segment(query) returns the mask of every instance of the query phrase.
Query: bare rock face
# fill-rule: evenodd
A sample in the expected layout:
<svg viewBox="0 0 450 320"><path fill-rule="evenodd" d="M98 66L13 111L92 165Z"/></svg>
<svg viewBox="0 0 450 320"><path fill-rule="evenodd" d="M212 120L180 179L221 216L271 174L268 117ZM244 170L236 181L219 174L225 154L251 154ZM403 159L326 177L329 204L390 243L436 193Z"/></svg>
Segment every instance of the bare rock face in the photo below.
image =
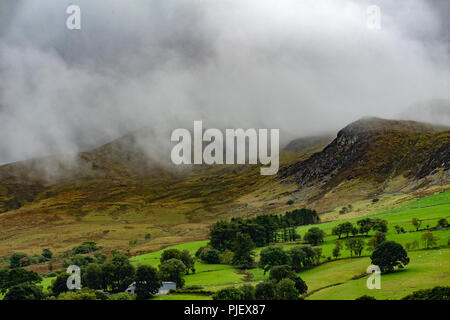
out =
<svg viewBox="0 0 450 320"><path fill-rule="evenodd" d="M280 170L280 177L297 183L300 189L318 186L325 192L335 187L343 182L357 178L363 181L378 184L382 190L395 176L404 175L410 179L417 180L423 178L439 168L449 169L450 149L450 131L445 131L446 128L438 128L431 125L410 121L387 120L375 118L365 118L350 124L341 130L333 141L320 152L313 155L307 160L298 162Z"/></svg>
<svg viewBox="0 0 450 320"><path fill-rule="evenodd" d="M429 158L419 169L416 174L416 178L423 178L428 175L432 174L433 172L439 168L446 170L450 169L450 142L446 143L432 153Z"/></svg>

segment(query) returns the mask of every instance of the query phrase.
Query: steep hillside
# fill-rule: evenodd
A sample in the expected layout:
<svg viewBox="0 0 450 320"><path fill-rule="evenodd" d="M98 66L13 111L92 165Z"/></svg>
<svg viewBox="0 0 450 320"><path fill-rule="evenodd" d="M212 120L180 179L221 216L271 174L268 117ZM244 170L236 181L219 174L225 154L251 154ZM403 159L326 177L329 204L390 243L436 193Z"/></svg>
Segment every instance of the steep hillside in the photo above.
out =
<svg viewBox="0 0 450 320"><path fill-rule="evenodd" d="M58 252L66 250L83 241L95 240L107 249L129 250L136 253L157 249L171 244L204 239L211 224L220 219L226 219L236 216L252 216L268 213L281 213L296 207L312 207L327 218L336 219L334 214L342 205L353 204L353 212L349 214L361 215L378 210L387 209L392 205L440 189L449 188L449 131L420 123L377 119L364 119L349 125L340 131L334 140L326 136L296 139L282 151L280 158L281 167L278 176L261 176L257 166L200 166L175 168L157 159L157 153L142 147L142 141L151 141L152 130L145 130L125 136L93 150L70 156L55 156L0 166L0 257L15 251L36 253L46 246ZM371 203L374 197L381 199L375 204ZM151 241L145 240L148 233L153 237ZM295 200L291 206L288 200Z"/></svg>
<svg viewBox="0 0 450 320"><path fill-rule="evenodd" d="M305 161L300 161L280 170L280 177L286 181L295 182L299 187L296 197L310 204L329 209L338 203L345 204L352 201L370 197L375 198L382 193L395 194L405 193L437 185L447 185L450 180L450 155L449 151L450 135L449 129L411 121L402 121L367 118L355 122L342 129L334 140L322 151L313 155Z"/></svg>
<svg viewBox="0 0 450 320"><path fill-rule="evenodd" d="M255 215L264 212L272 212L284 206L295 185L284 185L273 176L261 176L258 166L200 166L177 168L160 162L141 146L142 141L152 138L151 132L145 131L130 134L91 151L71 156L55 156L0 166L0 256L14 251L39 252L42 247L50 247L57 251L63 251L80 242L89 239L97 241L107 248L137 251L159 248L170 244L201 239L206 236L209 225L217 220L242 215ZM327 143L309 143L307 149L298 148L295 152L283 153L280 160L283 165L308 158L312 153L320 151ZM144 241L146 233L152 234L152 241Z"/></svg>

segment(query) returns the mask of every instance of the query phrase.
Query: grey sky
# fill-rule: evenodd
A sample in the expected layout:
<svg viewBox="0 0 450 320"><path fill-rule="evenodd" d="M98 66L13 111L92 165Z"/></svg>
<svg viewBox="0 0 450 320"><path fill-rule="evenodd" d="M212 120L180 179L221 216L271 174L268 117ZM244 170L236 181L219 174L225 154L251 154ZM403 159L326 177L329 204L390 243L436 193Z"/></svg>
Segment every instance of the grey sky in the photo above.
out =
<svg viewBox="0 0 450 320"><path fill-rule="evenodd" d="M141 127L152 127L155 134L154 140L145 144L152 153L169 140L171 130L180 126L191 128L193 120L203 120L206 127L248 128L252 127L281 128L282 140L336 129L365 115L392 117L414 106L436 99L449 100L449 2L444 0L365 1L357 0L233 0L225 1L175 0L135 2L112 0L49 1L13 0L0 2L0 164L49 154L72 152L104 142ZM72 3L80 5L82 12L82 29L77 31L66 30L66 7ZM382 30L372 31L366 27L366 9L369 4L380 5L382 13Z"/></svg>

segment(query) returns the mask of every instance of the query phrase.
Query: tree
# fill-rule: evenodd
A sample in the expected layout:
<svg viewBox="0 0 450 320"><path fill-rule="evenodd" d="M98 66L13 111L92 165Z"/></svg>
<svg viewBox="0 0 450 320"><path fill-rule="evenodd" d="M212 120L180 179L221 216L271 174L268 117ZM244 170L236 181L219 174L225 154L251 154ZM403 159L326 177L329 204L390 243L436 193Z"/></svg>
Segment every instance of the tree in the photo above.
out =
<svg viewBox="0 0 450 320"><path fill-rule="evenodd" d="M364 247L364 242L362 239L358 238L350 238L352 239L348 239L346 243L346 247L350 250L351 254L352 256L353 254L353 253L358 256L361 256L362 251Z"/></svg>
<svg viewBox="0 0 450 320"><path fill-rule="evenodd" d="M147 299L158 292L162 284L160 277L157 270L150 266L146 265L142 265L137 268L136 273L136 286L135 291L138 299Z"/></svg>
<svg viewBox="0 0 450 320"><path fill-rule="evenodd" d="M379 218L371 220L373 223L372 228L374 231L378 231L384 233L386 233L388 230L387 224L388 224L386 220L378 219Z"/></svg>
<svg viewBox="0 0 450 320"><path fill-rule="evenodd" d="M20 268L10 269L11 270L3 269L0 270L0 293L6 293L8 289L12 287L26 282L31 283L37 283L42 281L42 279L36 272L32 271L28 271L24 269Z"/></svg>
<svg viewBox="0 0 450 320"><path fill-rule="evenodd" d="M235 240L233 244L233 250L234 254L232 263L239 268L246 269L250 268L254 266L254 255L253 250L255 247L255 245L251 238L248 234L238 233Z"/></svg>
<svg viewBox="0 0 450 320"><path fill-rule="evenodd" d="M445 218L440 218L437 224L438 229L439 228L448 228L449 225L447 219Z"/></svg>
<svg viewBox="0 0 450 320"><path fill-rule="evenodd" d="M291 248L289 252L291 263L292 268L297 272L301 271L303 268L307 268L312 266L318 263L320 259L321 255L321 248L314 248L309 245L299 246Z"/></svg>
<svg viewBox="0 0 450 320"><path fill-rule="evenodd" d="M357 225L359 226L359 232L362 234L366 234L366 236L371 229L372 229L373 223L372 219L368 218L365 218L357 221Z"/></svg>
<svg viewBox="0 0 450 320"><path fill-rule="evenodd" d="M317 245L322 242L325 235L325 232L317 227L311 227L305 235L303 239L308 243L314 246Z"/></svg>
<svg viewBox="0 0 450 320"><path fill-rule="evenodd" d="M102 265L102 272L103 284L105 287L105 289L110 288L112 292L123 292L134 280L135 273L135 269L126 256L120 254L116 254L112 259L112 260L107 262Z"/></svg>
<svg viewBox="0 0 450 320"><path fill-rule="evenodd" d="M282 248L277 246L278 247L268 247L261 250L260 256L259 267L263 269L265 274L271 267L279 265L284 265L289 264L289 260L290 260L288 255Z"/></svg>
<svg viewBox="0 0 450 320"><path fill-rule="evenodd" d="M331 230L332 235L334 235L338 236L338 240L339 238L340 240L343 233L343 231L342 224L340 224L332 228L332 232Z"/></svg>
<svg viewBox="0 0 450 320"><path fill-rule="evenodd" d="M44 250L43 248L42 255L42 256L46 258L48 260L50 260L52 258L53 254L50 249L46 248Z"/></svg>
<svg viewBox="0 0 450 320"><path fill-rule="evenodd" d="M27 264L25 259L29 257L26 254L22 253L13 253L10 257L10 267L11 269L14 268L22 267L28 265L29 265L29 263Z"/></svg>
<svg viewBox="0 0 450 320"><path fill-rule="evenodd" d="M355 229L351 222L345 222L336 226L332 229L332 233L333 235L337 235L340 240L342 234L346 234L346 238L348 238L350 234L350 233L354 232Z"/></svg>
<svg viewBox="0 0 450 320"><path fill-rule="evenodd" d="M57 296L60 294L69 290L67 286L67 279L68 279L70 275L64 272L61 272L52 283L51 288L53 295Z"/></svg>
<svg viewBox="0 0 450 320"><path fill-rule="evenodd" d="M258 300L274 300L276 297L276 284L275 282L270 280L266 280L266 281L258 283L255 288L255 299Z"/></svg>
<svg viewBox="0 0 450 320"><path fill-rule="evenodd" d="M102 269L100 265L93 263L88 265L86 269L82 272L83 275L82 280L83 284L92 289L105 289L105 287L103 284L103 280Z"/></svg>
<svg viewBox="0 0 450 320"><path fill-rule="evenodd" d="M270 271L269 280L271 280L277 283L286 278L291 280L294 281L297 291L301 294L306 293L308 288L305 282L298 276L296 274L289 265L283 265L281 266L277 266L273 267Z"/></svg>
<svg viewBox="0 0 450 320"><path fill-rule="evenodd" d="M422 221L420 219L416 218L412 218L411 222L412 224L416 229L416 231L418 231L422 223Z"/></svg>
<svg viewBox="0 0 450 320"><path fill-rule="evenodd" d="M308 266L309 262L309 259L308 254L304 249L303 247L297 246L298 247L294 247L289 250L289 254L291 263L291 267L297 272L301 271L303 267Z"/></svg>
<svg viewBox="0 0 450 320"><path fill-rule="evenodd" d="M43 297L42 289L34 284L32 283L26 282L10 287L4 298L4 300L41 300Z"/></svg>
<svg viewBox="0 0 450 320"><path fill-rule="evenodd" d="M421 237L423 242L424 242L425 248L427 248L427 249L436 245L437 241L437 239L435 238L433 233L429 231L427 231L423 233Z"/></svg>
<svg viewBox="0 0 450 320"><path fill-rule="evenodd" d="M342 242L338 240L335 243L335 245L332 252L333 257L336 259L341 255L340 252L342 248Z"/></svg>
<svg viewBox="0 0 450 320"><path fill-rule="evenodd" d="M280 300L297 300L299 295L299 293L295 286L295 282L291 279L285 278L278 282L275 289L275 294L277 299Z"/></svg>
<svg viewBox="0 0 450 320"><path fill-rule="evenodd" d="M160 263L163 263L171 259L176 259L181 260L186 267L186 274L188 274L190 270L195 271L194 266L195 262L193 258L190 254L188 250L185 250L181 251L177 249L170 249L163 251L163 252L160 259Z"/></svg>
<svg viewBox="0 0 450 320"><path fill-rule="evenodd" d="M205 263L210 264L219 264L220 262L220 253L218 250L209 248L204 248L206 249L203 249L200 255L200 259Z"/></svg>
<svg viewBox="0 0 450 320"><path fill-rule="evenodd" d="M217 291L213 296L213 300L244 300L244 293L239 288L233 287L227 287Z"/></svg>
<svg viewBox="0 0 450 320"><path fill-rule="evenodd" d="M408 264L410 260L404 248L399 244L393 241L385 241L376 248L372 254L371 257L372 264L379 266L380 270L386 273L393 272L395 267L404 268Z"/></svg>
<svg viewBox="0 0 450 320"><path fill-rule="evenodd" d="M379 245L385 241L386 241L386 237L385 233L377 231L375 235L370 238L368 242L369 247L373 249L371 250L375 250Z"/></svg>
<svg viewBox="0 0 450 320"><path fill-rule="evenodd" d="M249 285L247 284L240 287L238 288L242 291L243 295L242 297L243 299L244 300L255 300L255 288L253 285Z"/></svg>
<svg viewBox="0 0 450 320"><path fill-rule="evenodd" d="M182 288L185 282L183 278L186 272L186 267L182 261L178 259L173 258L166 261L159 266L159 271L161 280L166 281L172 281L176 283L178 288Z"/></svg>
<svg viewBox="0 0 450 320"><path fill-rule="evenodd" d="M186 267L186 274L189 274L189 270L191 270L194 274L195 272L195 267L194 269L195 262L193 258L188 250L184 250L181 252L180 259L185 265Z"/></svg>

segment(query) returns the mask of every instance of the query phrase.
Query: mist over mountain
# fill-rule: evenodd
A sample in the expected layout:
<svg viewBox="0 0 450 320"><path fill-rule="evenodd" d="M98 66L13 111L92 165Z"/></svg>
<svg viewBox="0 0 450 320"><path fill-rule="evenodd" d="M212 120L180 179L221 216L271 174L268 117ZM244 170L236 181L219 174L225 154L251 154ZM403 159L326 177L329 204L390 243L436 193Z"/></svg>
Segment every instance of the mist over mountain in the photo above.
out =
<svg viewBox="0 0 450 320"><path fill-rule="evenodd" d="M409 106L425 101L450 99L449 80L448 2L418 0L396 1L319 0L315 1L274 0L220 1L153 1L139 4L122 1L78 1L82 14L81 30L68 30L65 25L67 7L72 1L22 1L0 3L0 163L4 163L56 154L71 154L97 146L141 128L152 128L153 140L140 144L144 152L167 162L166 154L158 154L169 141L171 130L181 127L192 128L192 120L203 120L206 127L231 128L282 128L281 139L286 143L294 138L336 131L348 123L367 115L386 117L396 116ZM378 4L381 9L381 30L371 30L366 25L367 5Z"/></svg>
<svg viewBox="0 0 450 320"><path fill-rule="evenodd" d="M426 102L421 102L417 103L398 114L395 118L400 119L412 120L425 122L443 125L450 126L450 100L441 100L437 99Z"/></svg>

